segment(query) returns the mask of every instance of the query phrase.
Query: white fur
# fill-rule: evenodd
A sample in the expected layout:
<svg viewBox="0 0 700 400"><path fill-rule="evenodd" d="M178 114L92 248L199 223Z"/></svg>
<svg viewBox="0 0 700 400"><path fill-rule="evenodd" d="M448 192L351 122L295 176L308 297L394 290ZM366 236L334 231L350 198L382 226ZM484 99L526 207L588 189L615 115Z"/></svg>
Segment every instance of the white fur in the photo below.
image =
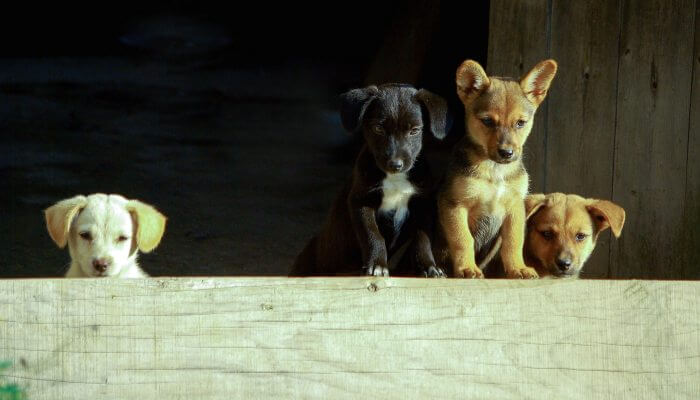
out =
<svg viewBox="0 0 700 400"><path fill-rule="evenodd" d="M401 226L408 213L408 204L411 197L417 192L416 189L407 178L405 173L397 173L395 174L388 174L382 183L383 196L381 205L379 209L380 212L390 212L394 211L394 226Z"/></svg>
<svg viewBox="0 0 700 400"><path fill-rule="evenodd" d="M46 210L47 226L54 241L61 247L68 244L71 261L70 267L65 276L69 278L98 277L125 278L140 278L148 276L139 266L137 260L138 252L137 233L133 203L144 204L136 201L130 201L119 195L93 194L88 196L78 196L60 202ZM94 260L103 260L108 266L104 272L99 272L93 265ZM164 227L165 217L153 210L162 221ZM158 235L154 247L160 239Z"/></svg>

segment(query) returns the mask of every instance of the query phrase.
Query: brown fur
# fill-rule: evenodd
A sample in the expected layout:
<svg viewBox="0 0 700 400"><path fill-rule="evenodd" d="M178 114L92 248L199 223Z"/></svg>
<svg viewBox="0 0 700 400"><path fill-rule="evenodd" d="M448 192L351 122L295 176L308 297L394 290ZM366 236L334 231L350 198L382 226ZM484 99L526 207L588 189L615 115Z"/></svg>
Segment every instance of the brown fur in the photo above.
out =
<svg viewBox="0 0 700 400"><path fill-rule="evenodd" d="M532 128L536 109L544 99L557 67L553 60L546 60L537 65L519 81L487 76L482 67L474 61L467 60L458 68L456 76L457 92L465 107L466 135L454 149L443 186L438 196L439 232L434 248L436 261L454 276L468 278L483 278L483 273L478 263L488 255L498 239L501 243L501 255L507 278L537 278L536 270L525 265L522 253L525 228L525 214L524 199L528 190L528 175L521 160L523 146Z"/></svg>
<svg viewBox="0 0 700 400"><path fill-rule="evenodd" d="M529 265L533 265L540 276L563 277L578 277L584 264L594 250L599 233L610 227L615 237L619 237L625 221L625 212L623 208L607 200L588 199L573 194L551 193L546 195L542 194L528 195L525 202L528 218L526 240L524 251L525 259ZM571 265L565 265L560 261L568 261ZM558 259L561 265L556 264Z"/></svg>

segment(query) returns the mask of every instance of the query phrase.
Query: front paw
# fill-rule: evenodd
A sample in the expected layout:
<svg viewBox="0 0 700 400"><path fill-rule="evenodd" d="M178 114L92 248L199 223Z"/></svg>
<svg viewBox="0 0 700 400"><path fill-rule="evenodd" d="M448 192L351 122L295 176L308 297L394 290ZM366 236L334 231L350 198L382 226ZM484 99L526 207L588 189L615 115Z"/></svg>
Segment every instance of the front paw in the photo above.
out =
<svg viewBox="0 0 700 400"><path fill-rule="evenodd" d="M509 279L535 279L540 278L534 268L523 266L519 268L513 268L506 271L506 277Z"/></svg>
<svg viewBox="0 0 700 400"><path fill-rule="evenodd" d="M389 270L387 267L379 265L374 265L370 264L370 266L363 267L363 272L364 270L365 275L372 276L381 276L388 277L389 275Z"/></svg>
<svg viewBox="0 0 700 400"><path fill-rule="evenodd" d="M475 266L467 267L457 269L455 273L456 277L460 278L471 279L483 279L484 275L482 271L479 267Z"/></svg>
<svg viewBox="0 0 700 400"><path fill-rule="evenodd" d="M443 269L439 267L435 266L430 266L422 271L423 276L427 278L446 278L447 276Z"/></svg>

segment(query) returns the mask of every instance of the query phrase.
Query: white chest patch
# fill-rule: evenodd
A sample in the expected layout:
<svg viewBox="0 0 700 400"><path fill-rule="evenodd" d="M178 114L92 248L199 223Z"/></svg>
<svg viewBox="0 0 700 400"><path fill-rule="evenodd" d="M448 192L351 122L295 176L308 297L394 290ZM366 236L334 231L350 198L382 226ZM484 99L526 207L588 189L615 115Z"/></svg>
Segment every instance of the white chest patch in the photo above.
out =
<svg viewBox="0 0 700 400"><path fill-rule="evenodd" d="M383 193L382 202L379 211L387 213L394 212L394 226L400 226L408 212L408 203L411 197L417 192L416 189L408 180L405 173L399 173L397 174L388 174L382 183L382 189Z"/></svg>

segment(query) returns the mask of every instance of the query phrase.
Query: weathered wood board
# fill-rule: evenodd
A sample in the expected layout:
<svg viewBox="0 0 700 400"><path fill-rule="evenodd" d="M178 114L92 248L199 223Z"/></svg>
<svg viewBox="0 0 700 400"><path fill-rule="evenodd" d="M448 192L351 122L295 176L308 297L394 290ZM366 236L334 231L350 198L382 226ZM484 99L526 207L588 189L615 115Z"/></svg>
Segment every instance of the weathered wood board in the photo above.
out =
<svg viewBox="0 0 700 400"><path fill-rule="evenodd" d="M696 398L700 390L700 282L546 280L534 281L489 280L485 281L351 278L240 278L230 279L77 280L0 280L0 363L13 364L0 372L0 382L18 384L29 400L95 399L378 398L394 399L423 398L461 399L466 398Z"/></svg>

